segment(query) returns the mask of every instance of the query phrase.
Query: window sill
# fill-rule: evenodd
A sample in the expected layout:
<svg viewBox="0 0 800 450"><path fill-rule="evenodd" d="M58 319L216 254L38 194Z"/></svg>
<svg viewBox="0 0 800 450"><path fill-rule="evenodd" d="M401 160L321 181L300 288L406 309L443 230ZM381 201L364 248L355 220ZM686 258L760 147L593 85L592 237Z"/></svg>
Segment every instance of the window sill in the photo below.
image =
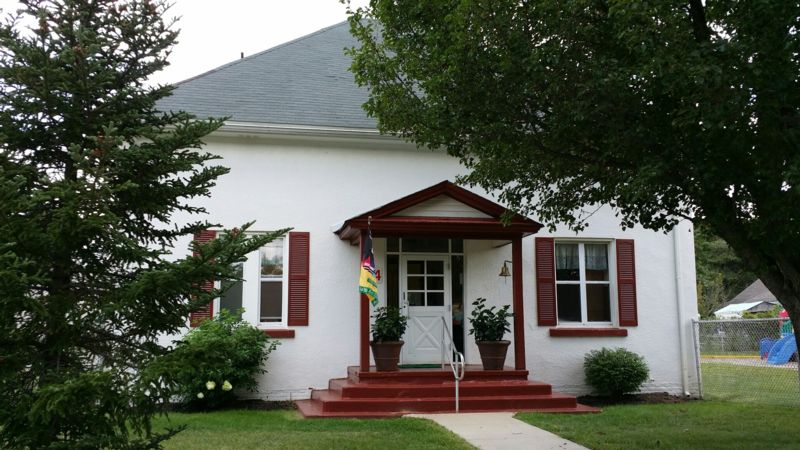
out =
<svg viewBox="0 0 800 450"><path fill-rule="evenodd" d="M295 329L263 329L264 334L271 338L295 338Z"/></svg>
<svg viewBox="0 0 800 450"><path fill-rule="evenodd" d="M549 331L551 337L624 337L628 335L628 330L623 328L550 328Z"/></svg>

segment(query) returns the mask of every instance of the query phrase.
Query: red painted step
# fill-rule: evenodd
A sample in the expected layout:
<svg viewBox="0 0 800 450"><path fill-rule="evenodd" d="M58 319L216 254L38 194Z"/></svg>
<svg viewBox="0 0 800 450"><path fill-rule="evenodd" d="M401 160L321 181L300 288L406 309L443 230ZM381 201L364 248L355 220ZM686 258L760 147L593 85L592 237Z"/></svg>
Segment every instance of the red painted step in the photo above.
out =
<svg viewBox="0 0 800 450"><path fill-rule="evenodd" d="M360 371L357 366L350 366L348 370L348 378L354 382L365 383L399 382L406 383L438 383L453 380L453 375L448 365L445 369L404 369L394 372L376 372L372 366L369 371ZM466 365L464 381L512 380L527 380L528 370L516 370L508 367L503 370L484 370L478 365Z"/></svg>
<svg viewBox="0 0 800 450"><path fill-rule="evenodd" d="M338 393L344 398L352 398L433 397L447 397L454 396L455 382L451 381L421 384L417 383L354 383L347 379L334 379L329 381L329 389ZM544 395L551 394L552 390L549 384L534 381L512 380L490 381L463 381L459 383L459 396L464 397L480 396L527 395Z"/></svg>
<svg viewBox="0 0 800 450"><path fill-rule="evenodd" d="M348 367L348 378L330 380L328 390L312 390L311 399L296 402L299 410L306 417L391 417L408 413L453 412L455 408L454 379L449 369L402 369L396 372L361 371L356 367ZM485 371L479 366L468 366L464 380L459 384L460 410L465 412L492 411L535 411L565 413L599 412L599 409L578 404L575 397L552 392L550 384L527 380L528 372L524 370Z"/></svg>
<svg viewBox="0 0 800 450"><path fill-rule="evenodd" d="M454 397L400 398L373 398L351 399L341 398L333 392L326 390L312 392L312 399L322 402L322 412L359 412L363 411L374 412L450 412L455 411ZM559 394L543 395L497 396L466 397L460 399L460 410L465 411L483 411L492 410L496 411L511 410L557 408L571 408L577 405L575 397Z"/></svg>

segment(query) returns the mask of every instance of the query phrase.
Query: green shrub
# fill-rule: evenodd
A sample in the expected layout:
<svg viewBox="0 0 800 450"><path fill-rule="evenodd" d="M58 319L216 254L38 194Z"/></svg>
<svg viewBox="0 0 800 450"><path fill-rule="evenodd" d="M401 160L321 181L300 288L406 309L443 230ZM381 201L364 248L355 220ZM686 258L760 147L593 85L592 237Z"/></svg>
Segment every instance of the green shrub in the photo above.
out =
<svg viewBox="0 0 800 450"><path fill-rule="evenodd" d="M647 364L640 355L622 348L611 349L606 348L589 352L585 357L584 366L586 381L599 393L618 398L624 394L638 391L644 382L648 379L649 371Z"/></svg>
<svg viewBox="0 0 800 450"><path fill-rule="evenodd" d="M257 386L257 376L266 372L263 367L269 355L280 343L267 337L264 332L223 309L216 318L202 322L198 327L191 330L175 347L171 352L156 360L149 370L150 377L158 378L160 383L166 384L184 405L192 409L211 409L219 407L236 399L235 391L247 390L252 392Z"/></svg>

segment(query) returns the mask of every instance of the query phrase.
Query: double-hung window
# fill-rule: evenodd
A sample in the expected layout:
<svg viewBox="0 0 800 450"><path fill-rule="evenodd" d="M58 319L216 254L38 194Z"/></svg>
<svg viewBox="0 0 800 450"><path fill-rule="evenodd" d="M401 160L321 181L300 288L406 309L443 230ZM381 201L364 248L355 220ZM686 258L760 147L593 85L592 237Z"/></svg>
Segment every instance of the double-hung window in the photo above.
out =
<svg viewBox="0 0 800 450"><path fill-rule="evenodd" d="M283 319L283 286L284 264L284 238L278 238L260 248L259 253L260 267L259 276L259 295L260 293L259 306L260 322L281 322Z"/></svg>
<svg viewBox="0 0 800 450"><path fill-rule="evenodd" d="M233 313L244 307L246 313L253 311L252 321L258 317L258 322L282 322L284 309L283 281L284 275L284 238L279 238L266 244L258 250L248 254L246 263L236 263L236 269L243 281L235 281L220 297L219 307L226 309Z"/></svg>
<svg viewBox="0 0 800 450"><path fill-rule="evenodd" d="M555 242L556 296L558 319L559 323L606 324L611 324L612 320L611 289L609 255L609 243Z"/></svg>

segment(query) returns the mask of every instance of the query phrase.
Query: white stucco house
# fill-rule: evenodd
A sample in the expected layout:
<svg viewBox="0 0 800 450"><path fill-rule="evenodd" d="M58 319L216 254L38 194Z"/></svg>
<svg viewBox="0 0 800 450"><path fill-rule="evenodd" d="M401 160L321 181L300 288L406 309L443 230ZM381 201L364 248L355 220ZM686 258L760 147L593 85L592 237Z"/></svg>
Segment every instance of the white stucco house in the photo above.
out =
<svg viewBox="0 0 800 450"><path fill-rule="evenodd" d="M468 364L480 364L476 345L468 333L471 302L482 296L492 305L512 305L514 315L507 365L509 376L573 395L588 393L582 366L585 353L603 347L624 347L645 356L651 377L642 390L692 396L699 392L690 321L697 316L692 225L686 221L667 234L636 228L622 231L610 207L593 215L588 229L578 234L561 227L550 233L532 218L517 216L508 227L498 221L503 210L491 192L465 189L451 182L466 170L445 152L420 150L398 138L381 136L361 108L367 97L366 90L355 86L343 48L355 45L344 22L178 83L174 94L160 103L161 110L185 110L199 117L230 117L225 126L205 139L207 151L219 155L232 172L222 178L204 203L210 220L231 228L254 219L254 232L292 227L292 233L252 254L242 268L245 281L209 306L208 314L215 314L222 308L245 308L244 318L283 342L270 357L257 397L270 400L334 401L344 388L381 384L372 371L368 343L370 305L358 295L359 243L370 227L378 271L380 304L398 306L410 319L400 364L440 364L442 326L447 326ZM419 368L400 371L406 383L417 383L433 374ZM340 415L364 415L380 407L329 407ZM491 376L476 370L471 382L491 382ZM467 374L461 401L468 401L471 377ZM535 405L510 402L505 408L538 409ZM444 398L445 392L424 391L418 397ZM502 403L486 401L471 409L487 409ZM367 398L379 399L393 395L372 391ZM436 383L451 383L449 368ZM489 395L489 389L476 386L475 396ZM504 398L535 394L509 391ZM512 276L497 276L505 263ZM405 404L384 412L413 409ZM538 394L557 398L546 389ZM214 238L213 229L202 238Z"/></svg>

